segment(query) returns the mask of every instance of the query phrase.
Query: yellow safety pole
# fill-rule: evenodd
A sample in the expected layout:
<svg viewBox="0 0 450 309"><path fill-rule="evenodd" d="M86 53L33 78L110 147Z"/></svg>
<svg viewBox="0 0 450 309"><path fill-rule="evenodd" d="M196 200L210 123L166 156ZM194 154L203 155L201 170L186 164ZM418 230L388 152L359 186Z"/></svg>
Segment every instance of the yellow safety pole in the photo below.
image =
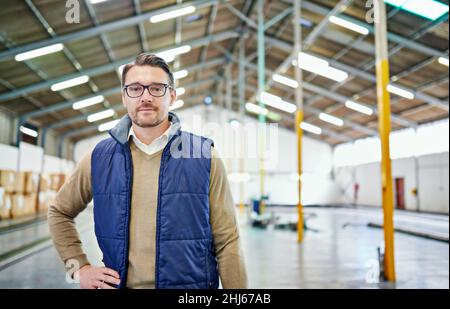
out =
<svg viewBox="0 0 450 309"><path fill-rule="evenodd" d="M245 83L244 85L245 77L245 38L241 38L239 48L239 59L238 76L239 84L238 82L239 102L239 114L240 124L244 127L245 117ZM239 135L240 154L239 163L239 171L243 176L245 169L245 140L243 136ZM239 204L240 214L244 214L245 200L245 184L243 180L239 184L239 198L240 202Z"/></svg>
<svg viewBox="0 0 450 309"><path fill-rule="evenodd" d="M396 280L395 270L394 247L393 201L393 189L390 154L389 140L390 130L390 96L387 90L387 86L389 82L389 62L388 57L387 24L385 5L383 0L376 0L374 9L375 13L375 32L376 54L377 99L378 105L378 112L379 132L381 144L382 201L384 220L384 236L385 246L384 259L385 279L392 282Z"/></svg>
<svg viewBox="0 0 450 309"><path fill-rule="evenodd" d="M298 202L297 207L298 217L297 230L298 234L297 241L299 243L303 242L304 234L304 227L303 220L304 222L303 213L303 209L301 199L302 182L301 178L302 170L302 143L303 131L300 126L300 125L303 120L303 112L304 111L300 110L296 112L296 121L295 121L297 136L297 148L298 156L297 160L298 168Z"/></svg>
<svg viewBox="0 0 450 309"><path fill-rule="evenodd" d="M304 235L303 208L301 198L302 182L301 178L302 172L302 143L303 131L300 125L303 120L303 106L302 71L298 65L295 68L295 78L298 83L295 93L295 97L297 108L295 120L295 128L297 135L297 153L298 175L298 199L297 210L298 214L297 233L297 242L299 243L303 242ZM294 17L293 21L294 25L294 55L295 59L298 59L298 55L301 50L301 28L299 23L301 15L301 0L294 0Z"/></svg>
<svg viewBox="0 0 450 309"><path fill-rule="evenodd" d="M265 179L265 137L264 126L266 122L265 115L263 112L265 109L265 105L263 101L262 103L261 96L262 93L265 89L265 50L264 43L265 45L264 32L264 0L258 0L257 5L258 24L257 31L257 40L258 62L258 98L260 110L259 117L259 125L260 125L258 134L259 138L259 144L260 148L259 159L260 183L260 213L263 213L265 209L265 204L263 199L265 195L265 185L264 187Z"/></svg>

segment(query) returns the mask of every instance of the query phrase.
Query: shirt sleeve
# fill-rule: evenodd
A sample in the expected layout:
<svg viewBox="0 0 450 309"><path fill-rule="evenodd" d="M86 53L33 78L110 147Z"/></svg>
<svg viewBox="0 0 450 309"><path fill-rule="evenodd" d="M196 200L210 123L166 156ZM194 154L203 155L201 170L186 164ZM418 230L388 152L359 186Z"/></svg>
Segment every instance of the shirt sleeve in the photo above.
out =
<svg viewBox="0 0 450 309"><path fill-rule="evenodd" d="M210 220L214 241L218 263L220 278L224 289L242 289L247 288L247 277L243 252L240 243L239 228L236 216L236 209L233 200L224 165L213 147L212 152L210 178Z"/></svg>
<svg viewBox="0 0 450 309"><path fill-rule="evenodd" d="M58 192L54 200L50 202L48 214L48 222L53 242L57 251L67 268L74 267L73 263L78 262L79 268L89 264L87 257L83 250L81 241L74 220L80 212L84 210L92 199L91 176L91 156L92 152L89 152L79 163L74 171L66 181Z"/></svg>

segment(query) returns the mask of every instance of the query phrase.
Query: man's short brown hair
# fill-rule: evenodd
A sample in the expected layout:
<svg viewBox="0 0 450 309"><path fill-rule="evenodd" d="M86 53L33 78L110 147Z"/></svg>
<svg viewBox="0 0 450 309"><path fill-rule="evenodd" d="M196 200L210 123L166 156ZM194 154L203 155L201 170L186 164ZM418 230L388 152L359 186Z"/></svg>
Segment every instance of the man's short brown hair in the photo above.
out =
<svg viewBox="0 0 450 309"><path fill-rule="evenodd" d="M167 74L169 78L169 85L174 89L174 80L173 75L168 65L165 60L159 57L154 54L148 53L142 53L138 55L133 63L126 64L123 69L121 79L122 87L126 86L125 85L125 81L127 72L134 66L141 66L148 65L154 67L158 67L164 70Z"/></svg>

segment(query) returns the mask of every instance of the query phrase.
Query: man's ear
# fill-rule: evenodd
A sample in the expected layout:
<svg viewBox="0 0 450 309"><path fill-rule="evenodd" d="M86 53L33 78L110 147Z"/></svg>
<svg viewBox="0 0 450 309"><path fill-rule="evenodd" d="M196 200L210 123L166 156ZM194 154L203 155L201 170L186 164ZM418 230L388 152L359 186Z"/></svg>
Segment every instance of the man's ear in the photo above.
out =
<svg viewBox="0 0 450 309"><path fill-rule="evenodd" d="M169 106L173 106L172 105L176 100L177 98L176 91L177 90L173 89L170 94L171 96L171 98Z"/></svg>
<svg viewBox="0 0 450 309"><path fill-rule="evenodd" d="M125 108L127 107L125 101L125 94L123 89L122 94L122 103Z"/></svg>

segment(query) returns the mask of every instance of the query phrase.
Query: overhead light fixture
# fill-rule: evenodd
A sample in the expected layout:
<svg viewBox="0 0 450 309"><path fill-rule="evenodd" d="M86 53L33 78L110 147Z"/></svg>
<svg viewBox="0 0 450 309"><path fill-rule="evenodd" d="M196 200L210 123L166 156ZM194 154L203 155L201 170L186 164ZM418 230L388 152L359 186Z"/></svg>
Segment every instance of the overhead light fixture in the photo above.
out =
<svg viewBox="0 0 450 309"><path fill-rule="evenodd" d="M180 88L176 88L176 95L179 96L183 95L185 92L185 88L181 87Z"/></svg>
<svg viewBox="0 0 450 309"><path fill-rule="evenodd" d="M173 75L174 79L177 80L185 77L188 76L188 71L186 70L179 70L181 71L174 72Z"/></svg>
<svg viewBox="0 0 450 309"><path fill-rule="evenodd" d="M275 95L271 94L267 92L262 92L261 95L261 101L265 104L274 108L284 111L288 113L293 113L296 111L297 107L292 103L285 101L279 97Z"/></svg>
<svg viewBox="0 0 450 309"><path fill-rule="evenodd" d="M449 58L441 57L439 57L438 60L439 63L445 66L449 67Z"/></svg>
<svg viewBox="0 0 450 309"><path fill-rule="evenodd" d="M279 114L271 112L266 108L261 108L260 106L250 102L247 102L245 106L246 110L251 113L257 114L261 114L273 121L280 121L282 117Z"/></svg>
<svg viewBox="0 0 450 309"><path fill-rule="evenodd" d="M321 120L332 124L338 126L343 126L344 122L343 120L334 116L324 113L320 113L319 115L319 119L321 119Z"/></svg>
<svg viewBox="0 0 450 309"><path fill-rule="evenodd" d="M183 105L184 107L184 101L182 100L178 100L176 101L170 106L169 110L171 111L182 107Z"/></svg>
<svg viewBox="0 0 450 309"><path fill-rule="evenodd" d="M367 115L371 115L374 113L373 109L370 108L361 104L357 103L353 101L348 100L345 102L345 106L350 109L354 110Z"/></svg>
<svg viewBox="0 0 450 309"><path fill-rule="evenodd" d="M89 81L89 76L85 75L79 77L68 80L62 82L56 83L51 86L51 90L53 91L57 91L61 90L75 86L86 83Z"/></svg>
<svg viewBox="0 0 450 309"><path fill-rule="evenodd" d="M206 96L203 101L205 105L209 105L212 104L212 98L210 96Z"/></svg>
<svg viewBox="0 0 450 309"><path fill-rule="evenodd" d="M364 27L348 21L339 17L335 16L330 16L328 20L332 23L348 29L354 31L363 35L367 35L369 34L369 30L368 29Z"/></svg>
<svg viewBox="0 0 450 309"><path fill-rule="evenodd" d="M188 6L183 8L174 10L160 14L154 16L150 18L150 22L155 23L171 19L185 15L193 13L196 9L195 6Z"/></svg>
<svg viewBox="0 0 450 309"><path fill-rule="evenodd" d="M121 119L116 119L118 120L109 121L111 122L104 123L98 126L98 131L102 132L107 131L113 128L117 125L120 120Z"/></svg>
<svg viewBox="0 0 450 309"><path fill-rule="evenodd" d="M186 17L186 22L189 23L197 21L202 19L204 17L200 14L196 14L194 15L193 15Z"/></svg>
<svg viewBox="0 0 450 309"><path fill-rule="evenodd" d="M57 52L63 50L64 46L62 43L58 43L49 46L37 49L22 53L16 55L15 58L16 61L23 61L38 57Z"/></svg>
<svg viewBox="0 0 450 309"><path fill-rule="evenodd" d="M302 129L309 132L314 134L319 135L322 133L322 129L316 126L305 122L301 122L300 125L301 129Z"/></svg>
<svg viewBox="0 0 450 309"><path fill-rule="evenodd" d="M313 26L313 22L307 19L301 18L299 20L299 24L300 24L305 27L307 28L311 28Z"/></svg>
<svg viewBox="0 0 450 309"><path fill-rule="evenodd" d="M385 0L385 4L386 3L398 8L420 16L434 21L445 14L449 13L449 6L441 2L433 0Z"/></svg>
<svg viewBox="0 0 450 309"><path fill-rule="evenodd" d="M72 105L72 108L76 110L80 109L97 104L98 104L104 101L104 97L101 95L93 97L87 99L76 102Z"/></svg>
<svg viewBox="0 0 450 309"><path fill-rule="evenodd" d="M348 73L330 66L328 61L322 59L308 54L303 52L299 52L297 61L294 60L293 63L294 65L298 65L300 68L321 76L331 79L338 82L341 82L348 78Z"/></svg>
<svg viewBox="0 0 450 309"><path fill-rule="evenodd" d="M92 114L87 117L87 121L89 122L93 122L101 120L107 118L112 117L114 114L115 113L113 109L109 109L107 110Z"/></svg>
<svg viewBox="0 0 450 309"><path fill-rule="evenodd" d="M389 92L397 95L411 100L415 98L414 93L411 92L400 87L390 84L388 84L387 87L387 91L389 91Z"/></svg>
<svg viewBox="0 0 450 309"><path fill-rule="evenodd" d="M297 81L295 80L279 74L274 74L272 77L273 80L279 83L283 84L292 88L298 88L299 85Z"/></svg>
<svg viewBox="0 0 450 309"><path fill-rule="evenodd" d="M229 123L231 127L237 129L235 128L239 128L240 124L240 121L236 119L231 119L229 122Z"/></svg>
<svg viewBox="0 0 450 309"><path fill-rule="evenodd" d="M189 52L191 50L191 46L189 45L184 45L179 47L178 47L160 52L156 53L157 56L163 58L166 62L170 62L174 61L175 57L175 56Z"/></svg>
<svg viewBox="0 0 450 309"><path fill-rule="evenodd" d="M28 128L24 126L20 126L20 131L24 134L31 136L35 138L38 136L38 132L29 128Z"/></svg>
<svg viewBox="0 0 450 309"><path fill-rule="evenodd" d="M89 1L93 4L102 3L100 2L105 2L108 0L91 0Z"/></svg>

